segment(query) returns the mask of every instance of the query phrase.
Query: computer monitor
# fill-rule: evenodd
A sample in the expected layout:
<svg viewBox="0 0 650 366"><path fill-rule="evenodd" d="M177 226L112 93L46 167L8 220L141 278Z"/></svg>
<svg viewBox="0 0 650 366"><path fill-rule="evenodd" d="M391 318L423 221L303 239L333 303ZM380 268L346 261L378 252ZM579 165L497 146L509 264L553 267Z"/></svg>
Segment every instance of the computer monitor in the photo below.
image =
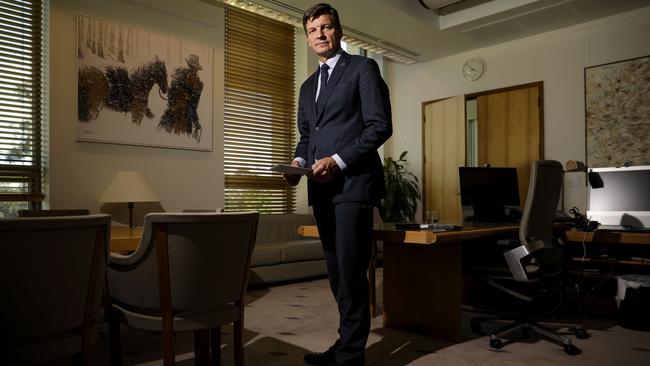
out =
<svg viewBox="0 0 650 366"><path fill-rule="evenodd" d="M461 198L465 219L472 219L476 221L511 221L513 217L508 215L510 209L520 207L517 173L516 168L508 167L459 167L459 174Z"/></svg>
<svg viewBox="0 0 650 366"><path fill-rule="evenodd" d="M589 170L588 206L587 215L592 221L597 221L602 225L619 225L633 228L650 227L650 166L633 166L617 168L594 168Z"/></svg>

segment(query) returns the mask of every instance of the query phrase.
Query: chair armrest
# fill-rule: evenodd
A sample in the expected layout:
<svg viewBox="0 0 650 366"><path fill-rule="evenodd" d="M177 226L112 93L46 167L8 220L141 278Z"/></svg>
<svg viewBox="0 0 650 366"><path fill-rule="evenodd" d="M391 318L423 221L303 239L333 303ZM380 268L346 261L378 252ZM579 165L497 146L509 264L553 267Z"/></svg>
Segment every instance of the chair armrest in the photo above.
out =
<svg viewBox="0 0 650 366"><path fill-rule="evenodd" d="M131 253L126 255L112 252L110 254L108 266L111 268L119 270L125 270L136 265L142 261L144 261L152 248L150 249L152 233L152 225L149 218L145 217L145 222L143 226L141 241L136 250Z"/></svg>
<svg viewBox="0 0 650 366"><path fill-rule="evenodd" d="M525 267L527 266L522 262L534 252L543 248L545 244L541 241L537 241L528 244L519 246L503 253L505 259L512 274L514 279L519 282L532 282L528 275L531 271Z"/></svg>

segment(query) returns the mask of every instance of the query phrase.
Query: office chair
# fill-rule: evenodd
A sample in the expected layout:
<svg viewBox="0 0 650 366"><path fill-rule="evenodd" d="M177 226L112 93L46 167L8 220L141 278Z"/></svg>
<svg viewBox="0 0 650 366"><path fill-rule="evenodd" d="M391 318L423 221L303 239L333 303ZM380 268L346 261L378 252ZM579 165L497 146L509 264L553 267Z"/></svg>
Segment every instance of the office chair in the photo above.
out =
<svg viewBox="0 0 650 366"><path fill-rule="evenodd" d="M528 193L519 230L519 241L521 245L507 251L503 255L507 264L510 277L490 275L483 277L487 284L521 301L522 305L519 314L510 318L471 318L471 326L473 330L480 331L480 320L512 320L513 322L491 333L489 344L492 348L499 349L504 346L503 337L520 329L524 338L532 331L548 339L563 345L565 352L571 355L579 354L581 350L571 343L571 339L541 325L532 319L530 315L532 305L553 290L557 289L564 273L563 269L565 260L563 249L553 234L554 216L558 206L562 181L563 167L559 162L548 160L536 161L532 164ZM572 329L578 339L588 338L588 334L579 324ZM520 293L522 287L531 293ZM517 285L517 290L512 289Z"/></svg>
<svg viewBox="0 0 650 366"><path fill-rule="evenodd" d="M142 239L137 250L127 256L111 253L108 271L108 281L112 303L109 320L111 359L113 365L121 365L120 323L132 328L162 333L163 342L162 346L164 365L169 366L175 364L174 332L189 331L194 332L196 364L219 364L221 344L220 326L233 323L235 366L243 366L244 362L242 335L244 326L244 304L252 252L255 242L259 214L255 212L239 213L150 213L145 216Z"/></svg>

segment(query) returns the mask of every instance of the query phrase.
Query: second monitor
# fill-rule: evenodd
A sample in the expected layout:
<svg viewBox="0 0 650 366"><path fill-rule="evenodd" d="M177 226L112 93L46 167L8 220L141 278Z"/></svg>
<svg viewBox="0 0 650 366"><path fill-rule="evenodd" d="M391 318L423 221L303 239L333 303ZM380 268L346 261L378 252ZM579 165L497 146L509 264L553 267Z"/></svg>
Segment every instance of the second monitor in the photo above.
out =
<svg viewBox="0 0 650 366"><path fill-rule="evenodd" d="M509 212L519 212L520 205L517 174L516 168L504 167L459 167L459 175L461 198L461 203L464 213L468 213L470 217L465 216L466 220L472 219L476 221L487 222L512 221L517 218Z"/></svg>

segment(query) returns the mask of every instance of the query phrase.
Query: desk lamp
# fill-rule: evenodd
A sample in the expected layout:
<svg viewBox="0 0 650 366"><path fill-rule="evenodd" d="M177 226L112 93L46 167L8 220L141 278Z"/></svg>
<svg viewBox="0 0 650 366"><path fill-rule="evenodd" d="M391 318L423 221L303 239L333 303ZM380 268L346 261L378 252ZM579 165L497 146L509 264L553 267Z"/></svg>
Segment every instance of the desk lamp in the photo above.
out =
<svg viewBox="0 0 650 366"><path fill-rule="evenodd" d="M129 227L133 227L132 213L135 202L160 202L159 198L153 191L148 183L142 173L135 171L120 171L115 175L106 189L100 197L99 202L106 203L120 203L127 202L129 210Z"/></svg>

